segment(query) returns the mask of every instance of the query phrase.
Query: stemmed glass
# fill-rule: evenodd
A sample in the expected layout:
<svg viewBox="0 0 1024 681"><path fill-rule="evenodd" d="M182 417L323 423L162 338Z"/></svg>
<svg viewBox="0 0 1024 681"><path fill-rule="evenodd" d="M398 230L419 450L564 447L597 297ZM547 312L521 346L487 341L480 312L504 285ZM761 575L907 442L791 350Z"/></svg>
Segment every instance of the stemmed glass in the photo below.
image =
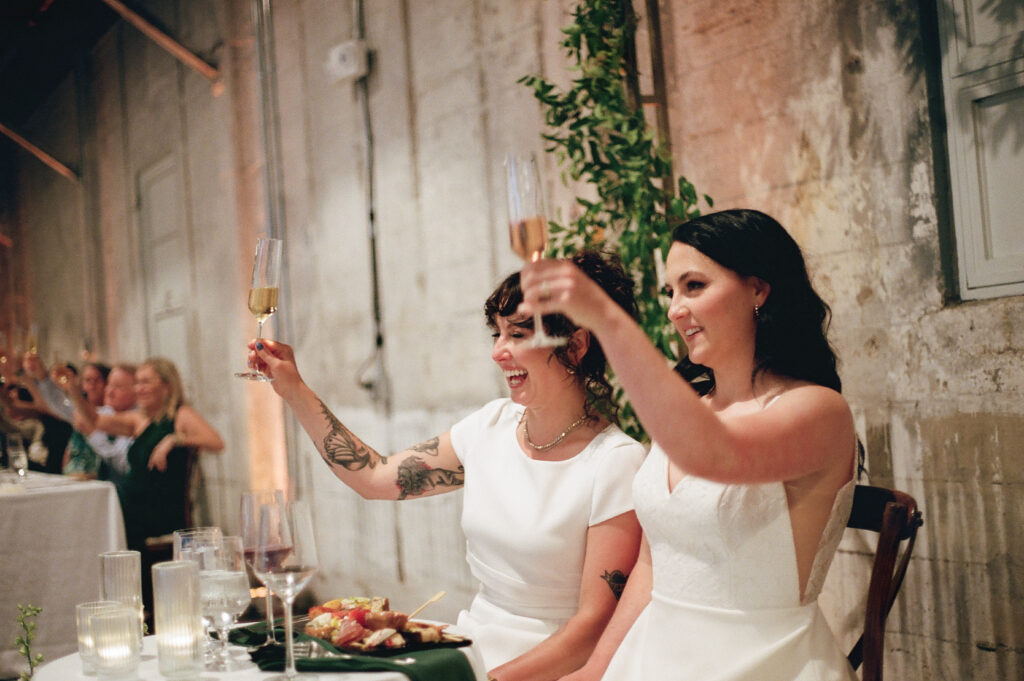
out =
<svg viewBox="0 0 1024 681"><path fill-rule="evenodd" d="M273 677L272 681L289 681L298 677L295 667L293 639L292 607L296 597L305 587L316 572L318 564L317 550L313 531L310 507L305 502L293 501L285 507L275 504L266 504L261 507L258 540L254 563L254 571L283 602L285 606L286 667L284 675Z"/></svg>
<svg viewBox="0 0 1024 681"><path fill-rule="evenodd" d="M542 258L548 243L547 222L539 176L535 159L532 154L520 155L509 153L506 158L510 244L513 251L525 261L534 262ZM534 336L527 342L530 347L550 347L564 344L566 339L545 334L541 313L534 313Z"/></svg>
<svg viewBox="0 0 1024 681"><path fill-rule="evenodd" d="M258 323L257 342L262 338L262 327L265 321L276 312L278 305L281 265L282 240L270 238L259 238L257 242L248 301L249 310L255 317ZM274 379L261 372L257 367L248 371L236 373L236 377L260 381L270 381Z"/></svg>
<svg viewBox="0 0 1024 681"><path fill-rule="evenodd" d="M208 667L220 671L231 671L241 667L232 662L228 646L228 636L231 625L247 608L251 600L241 537L226 536L219 547L203 556L199 564L200 599L203 617L211 622L218 635L219 644Z"/></svg>
<svg viewBox="0 0 1024 681"><path fill-rule="evenodd" d="M241 500L240 523L246 563L252 568L257 578L267 586L255 569L254 561L258 543L260 515L261 508L266 505L284 506L283 492L279 490L258 490L250 492L243 493ZM266 587L266 598L267 638L264 645L276 643L274 636L274 622L272 596L271 589Z"/></svg>
<svg viewBox="0 0 1024 681"><path fill-rule="evenodd" d="M7 435L7 445L8 461L11 468L15 471L17 481L22 482L26 479L28 466L28 457L21 437L16 435Z"/></svg>

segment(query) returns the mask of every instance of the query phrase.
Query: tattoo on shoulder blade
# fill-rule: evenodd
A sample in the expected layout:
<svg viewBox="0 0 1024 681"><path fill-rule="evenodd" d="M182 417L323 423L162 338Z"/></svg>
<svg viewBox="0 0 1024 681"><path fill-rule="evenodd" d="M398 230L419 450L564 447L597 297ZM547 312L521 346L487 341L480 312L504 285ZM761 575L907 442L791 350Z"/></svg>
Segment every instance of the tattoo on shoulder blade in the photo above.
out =
<svg viewBox="0 0 1024 681"><path fill-rule="evenodd" d="M327 463L339 465L352 471L375 467L378 463L387 464L386 458L381 456L361 442L336 418L321 401L321 411L330 424L330 429L323 441L323 458Z"/></svg>
<svg viewBox="0 0 1024 681"><path fill-rule="evenodd" d="M410 448L411 450L430 455L437 456L439 452L439 440L438 436Z"/></svg>
<svg viewBox="0 0 1024 681"><path fill-rule="evenodd" d="M614 595L615 599L619 601L627 581L627 576L621 570L615 570L611 572L604 571L601 578L607 582Z"/></svg>
<svg viewBox="0 0 1024 681"><path fill-rule="evenodd" d="M461 465L455 470L432 468L420 457L409 456L398 465L397 481L400 491L399 499L405 499L411 496L421 495L431 490L442 487L458 488L464 484L464 470Z"/></svg>

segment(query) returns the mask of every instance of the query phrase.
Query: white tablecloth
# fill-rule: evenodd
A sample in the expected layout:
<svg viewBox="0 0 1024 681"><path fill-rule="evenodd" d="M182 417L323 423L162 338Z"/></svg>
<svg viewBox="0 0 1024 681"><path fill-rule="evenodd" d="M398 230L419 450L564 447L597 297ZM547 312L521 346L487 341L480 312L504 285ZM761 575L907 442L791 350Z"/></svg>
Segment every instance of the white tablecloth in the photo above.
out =
<svg viewBox="0 0 1024 681"><path fill-rule="evenodd" d="M15 677L25 668L25 660L14 647L14 639L21 633L16 621L18 604L40 606L44 611L37 617L33 652L42 653L45 660L53 660L77 649L75 604L97 599L99 595L99 552L125 549L125 536L120 506L113 484L100 481L81 482L62 476L31 472L23 484L14 484L8 472L0 477L0 663L0 678Z"/></svg>
<svg viewBox="0 0 1024 681"><path fill-rule="evenodd" d="M43 665L36 670L33 681L96 681L96 676L87 676L82 673L80 657L75 653ZM201 673L201 681L260 681L281 673L262 672L250 661L244 647L232 646L233 659L245 667L228 673L205 670ZM317 671L314 676L333 681L409 681L405 675L394 672L343 672L331 673ZM156 640L156 636L149 636L144 639L142 659L138 674L138 681L165 681L165 677L159 675ZM465 653L478 681L486 681L486 675L480 656L470 647L458 649Z"/></svg>

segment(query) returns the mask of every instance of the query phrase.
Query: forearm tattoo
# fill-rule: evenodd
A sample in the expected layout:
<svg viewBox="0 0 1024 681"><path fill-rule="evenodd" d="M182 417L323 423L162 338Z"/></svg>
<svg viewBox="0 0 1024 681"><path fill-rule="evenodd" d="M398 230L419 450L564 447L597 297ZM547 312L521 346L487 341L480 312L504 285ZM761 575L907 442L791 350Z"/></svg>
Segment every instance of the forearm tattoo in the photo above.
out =
<svg viewBox="0 0 1024 681"><path fill-rule="evenodd" d="M411 450L430 455L437 456L439 452L439 440L438 436L410 448Z"/></svg>
<svg viewBox="0 0 1024 681"><path fill-rule="evenodd" d="M330 424L330 429L323 441L323 447L322 456L327 463L341 466L351 471L356 471L365 468L373 468L378 464L386 464L387 460L358 440L330 411L321 401L320 405L323 414Z"/></svg>
<svg viewBox="0 0 1024 681"><path fill-rule="evenodd" d="M620 599L627 581L627 576L621 570L615 570L611 572L606 571L602 574L601 578L607 582L616 600Z"/></svg>
<svg viewBox="0 0 1024 681"><path fill-rule="evenodd" d="M423 459L415 456L409 456L398 465L397 482L400 492L399 499L405 499L411 496L421 495L431 490L442 487L461 487L464 483L464 468L460 465L456 471L446 469L432 468L425 463Z"/></svg>

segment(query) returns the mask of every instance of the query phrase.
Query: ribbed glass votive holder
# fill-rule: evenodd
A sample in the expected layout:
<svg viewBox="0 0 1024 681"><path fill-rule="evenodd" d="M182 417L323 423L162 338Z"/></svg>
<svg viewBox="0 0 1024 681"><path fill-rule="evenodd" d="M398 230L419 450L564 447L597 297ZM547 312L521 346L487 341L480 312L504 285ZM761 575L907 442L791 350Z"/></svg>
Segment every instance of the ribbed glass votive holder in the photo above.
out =
<svg viewBox="0 0 1024 681"><path fill-rule="evenodd" d="M100 599L120 602L137 613L140 645L140 651L144 621L141 582L141 556L137 550L107 552L99 554L101 568Z"/></svg>
<svg viewBox="0 0 1024 681"><path fill-rule="evenodd" d="M96 676L95 651L90 626L89 617L98 612L106 610L115 610L125 606L115 601L91 601L76 605L76 621L79 655L81 660L83 674L92 676Z"/></svg>
<svg viewBox="0 0 1024 681"><path fill-rule="evenodd" d="M198 564L192 561L171 561L155 564L152 569L154 596L154 623L157 640L160 674L167 678L174 679L197 678L203 667L203 645L205 634L201 618L199 576Z"/></svg>
<svg viewBox="0 0 1024 681"><path fill-rule="evenodd" d="M89 626L94 650L94 664L98 678L104 681L116 681L136 678L140 657L141 641L136 612L127 606L121 605L115 608L99 610L88 617Z"/></svg>

